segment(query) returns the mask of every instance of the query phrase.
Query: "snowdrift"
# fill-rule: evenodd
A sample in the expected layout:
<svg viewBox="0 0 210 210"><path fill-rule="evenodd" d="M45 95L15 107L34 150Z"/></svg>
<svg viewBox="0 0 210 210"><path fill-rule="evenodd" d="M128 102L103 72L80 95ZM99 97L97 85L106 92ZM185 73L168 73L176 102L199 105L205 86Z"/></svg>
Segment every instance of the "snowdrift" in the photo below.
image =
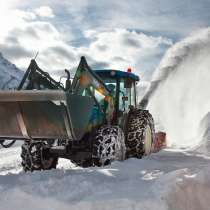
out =
<svg viewBox="0 0 210 210"><path fill-rule="evenodd" d="M68 161L60 161L58 169L54 170L30 173L25 173L21 171L20 158L15 157L15 153L19 152L19 148L12 148L3 151L8 154L0 153L1 164L0 167L0 210L62 210L72 209L89 210L101 209L104 210L136 210L140 209L145 210L149 209L154 210L158 209L161 210L175 209L184 210L208 210L209 203L210 183L209 172L210 174L210 159L206 156L201 157L193 153L189 153L165 151L155 154L141 160L135 159L130 159L123 162L115 162L110 166L102 168L97 167L84 169L74 166ZM6 154L8 158L4 158Z"/></svg>
<svg viewBox="0 0 210 210"><path fill-rule="evenodd" d="M200 132L200 124L203 118L209 113L210 109L210 61L209 57L210 47L210 27L197 32L191 36L176 44L168 50L155 72L149 89L144 97L144 100L149 101L148 108L151 111L155 118L156 122L158 122L157 129L165 130L168 136L169 144L175 147L183 147L187 148L199 145L203 137ZM207 124L204 129L208 130Z"/></svg>

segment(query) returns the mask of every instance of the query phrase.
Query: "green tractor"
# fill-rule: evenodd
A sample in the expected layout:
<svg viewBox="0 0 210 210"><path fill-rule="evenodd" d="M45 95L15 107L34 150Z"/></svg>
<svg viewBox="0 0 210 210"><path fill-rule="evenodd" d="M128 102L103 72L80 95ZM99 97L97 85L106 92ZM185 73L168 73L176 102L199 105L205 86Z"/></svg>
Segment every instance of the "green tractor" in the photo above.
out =
<svg viewBox="0 0 210 210"><path fill-rule="evenodd" d="M140 109L137 103L136 85L140 78L129 70L127 72L116 70L92 70L88 65L84 57L82 57L79 65L73 79L70 79L70 73L66 70L67 76L65 86L51 78L48 73L41 70L33 59L23 78L17 90L13 91L0 91L0 124L1 122L0 132L1 144L6 147L5 142L9 140L13 143L16 140L24 140L21 155L23 168L25 171L44 170L48 170L56 167L59 158L64 158L69 159L76 164L83 167L107 165L116 160L124 160L131 157L141 158L146 155L152 153L155 136L153 119L150 113L146 110ZM11 126L6 127L5 123L9 124ZM11 142L7 145L11 146Z"/></svg>

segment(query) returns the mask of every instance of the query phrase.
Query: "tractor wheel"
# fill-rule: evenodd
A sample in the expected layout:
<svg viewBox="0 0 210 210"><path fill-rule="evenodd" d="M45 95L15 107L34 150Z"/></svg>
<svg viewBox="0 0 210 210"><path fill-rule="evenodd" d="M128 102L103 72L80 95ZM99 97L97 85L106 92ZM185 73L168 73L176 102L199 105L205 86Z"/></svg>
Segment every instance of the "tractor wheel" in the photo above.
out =
<svg viewBox="0 0 210 210"><path fill-rule="evenodd" d="M136 109L130 111L128 117L127 131L126 146L127 151L126 154L127 158L133 157L142 158L142 156L147 155L148 155L152 152L152 148L155 136L154 123L152 115L146 110L142 110Z"/></svg>
<svg viewBox="0 0 210 210"><path fill-rule="evenodd" d="M22 145L21 150L22 148L21 154L22 162L22 166L25 172L27 171L42 170L49 170L56 167L58 160L58 158L50 157L48 157L46 150L44 150L47 144L43 142L36 142L28 143L30 142L26 142Z"/></svg>
<svg viewBox="0 0 210 210"><path fill-rule="evenodd" d="M115 160L124 160L125 158L126 149L124 139L124 134L121 128L117 126L103 126L97 131L93 140L93 164L97 166L104 166L109 164Z"/></svg>

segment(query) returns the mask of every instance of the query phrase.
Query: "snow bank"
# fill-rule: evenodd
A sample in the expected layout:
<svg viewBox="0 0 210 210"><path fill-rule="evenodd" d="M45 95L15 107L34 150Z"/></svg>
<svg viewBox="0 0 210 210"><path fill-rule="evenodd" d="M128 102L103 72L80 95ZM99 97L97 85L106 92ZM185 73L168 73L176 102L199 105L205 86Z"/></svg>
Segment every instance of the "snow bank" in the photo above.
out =
<svg viewBox="0 0 210 210"><path fill-rule="evenodd" d="M171 47L166 53L155 73L149 90L144 98L145 100L149 98L149 103L148 108L153 114L161 129L164 129L167 133L171 145L178 147L191 147L199 144L202 138L201 137L199 131L200 122L210 110L210 61L209 57L210 47L210 28L207 28L187 38Z"/></svg>
<svg viewBox="0 0 210 210"><path fill-rule="evenodd" d="M210 166L210 159L206 156L200 156L194 153L187 153L171 151L163 151L158 154L154 154L141 160L135 159L130 159L123 162L115 162L110 166L102 168L92 168L84 169L74 166L68 161L60 161L58 169L54 170L30 173L24 173L20 171L19 161L13 155L15 148L7 150L7 159L1 159L2 163L6 161L8 168L8 172L11 172L11 168L16 169L16 173L13 172L6 175L0 175L0 210L65 210L69 209L92 210L96 209L113 210L122 210L139 209L143 210L152 209L166 210L171 209L179 209L178 206L185 207L188 205L188 201L179 196L179 190L183 196L186 186L186 194L191 202L193 197L197 207L205 207L210 205L210 202L206 195L201 198L201 195L196 197L203 187L205 192L209 194L209 179L208 175ZM1 165L0 170L6 172L6 168ZM195 194L191 195L192 190L198 190ZM200 210L206 208L196 208ZM192 208L183 208L187 210ZM19 148L16 148L18 153Z"/></svg>
<svg viewBox="0 0 210 210"><path fill-rule="evenodd" d="M168 195L167 199L167 203L170 209L187 210L185 209L196 210L209 210L210 208L210 203L209 199L210 191L210 171L209 167L206 167L206 168L197 173L195 173L183 174L179 179L173 189Z"/></svg>

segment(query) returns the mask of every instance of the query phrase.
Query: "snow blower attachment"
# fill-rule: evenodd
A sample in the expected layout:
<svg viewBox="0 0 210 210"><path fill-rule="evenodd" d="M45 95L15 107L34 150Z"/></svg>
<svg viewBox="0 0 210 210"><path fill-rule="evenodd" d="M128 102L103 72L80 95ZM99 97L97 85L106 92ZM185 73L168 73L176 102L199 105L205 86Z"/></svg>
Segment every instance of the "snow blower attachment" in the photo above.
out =
<svg viewBox="0 0 210 210"><path fill-rule="evenodd" d="M140 78L130 71L126 72L115 70L97 70L93 71L88 65L84 57L82 57L73 80L71 82L69 72L67 71L67 78L65 86L51 78L48 73L42 71L34 60L32 60L17 90L0 91L0 137L2 146L7 147L11 146L15 140L20 140L24 141L21 152L22 166L25 171L44 170L55 168L60 157L69 159L76 164L83 167L94 166L101 166L109 164L115 160L123 160L130 157L135 157L139 158L152 152L155 138L153 118L147 110L140 109L137 105L136 94L136 84Z"/></svg>

